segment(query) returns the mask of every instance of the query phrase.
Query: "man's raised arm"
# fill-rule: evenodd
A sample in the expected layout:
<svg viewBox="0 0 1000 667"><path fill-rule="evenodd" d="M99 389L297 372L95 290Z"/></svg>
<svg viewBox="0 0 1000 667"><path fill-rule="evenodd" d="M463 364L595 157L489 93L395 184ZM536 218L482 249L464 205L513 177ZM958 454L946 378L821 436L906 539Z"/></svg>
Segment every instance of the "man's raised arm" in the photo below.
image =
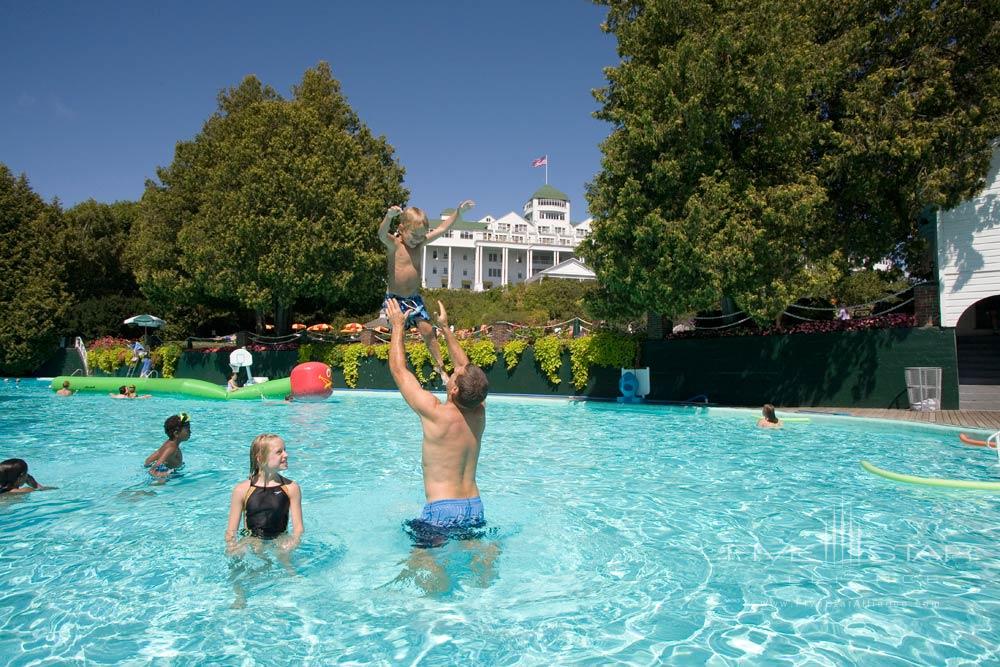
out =
<svg viewBox="0 0 1000 667"><path fill-rule="evenodd" d="M388 299L386 306L386 314L392 328L389 356L389 365L391 374L399 390L410 407L422 417L429 417L434 409L440 406L438 399L424 389L411 371L407 367L404 343L405 325L405 319L396 299Z"/></svg>
<svg viewBox="0 0 1000 667"><path fill-rule="evenodd" d="M442 302L439 299L438 303L439 311L436 318L438 326L443 333L446 341L450 358L455 367L469 365L469 360L466 354L459 344L448 324L447 314Z"/></svg>

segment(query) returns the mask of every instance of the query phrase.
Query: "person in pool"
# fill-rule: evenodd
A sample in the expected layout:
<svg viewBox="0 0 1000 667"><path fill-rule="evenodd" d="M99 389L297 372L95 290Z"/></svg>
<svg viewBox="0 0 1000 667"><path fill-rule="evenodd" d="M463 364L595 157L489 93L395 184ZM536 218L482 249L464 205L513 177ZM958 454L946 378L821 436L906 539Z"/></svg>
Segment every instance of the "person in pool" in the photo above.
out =
<svg viewBox="0 0 1000 667"><path fill-rule="evenodd" d="M764 404L762 408L762 417L758 420L757 425L758 427L767 428L779 428L782 426L782 422L777 418L773 404Z"/></svg>
<svg viewBox="0 0 1000 667"><path fill-rule="evenodd" d="M164 429L168 438L158 449L146 458L144 465L152 476L160 478L166 478L183 465L183 456L179 445L191 437L191 424L189 414L182 412L166 419L164 423Z"/></svg>
<svg viewBox="0 0 1000 667"><path fill-rule="evenodd" d="M444 334L454 369L447 386L447 399L443 404L431 393L423 388L407 366L404 345L405 317L396 299L388 299L387 314L392 327L389 361L391 373L404 399L420 419L423 432L422 459L426 502L421 516L405 523L413 534L434 533L445 539L448 532L485 525L484 510L476 480L477 467L486 420L484 403L488 390L488 381L482 369L472 364L449 328L445 309L439 300L438 325Z"/></svg>
<svg viewBox="0 0 1000 667"><path fill-rule="evenodd" d="M126 390L126 398L133 399L147 399L152 398L152 394L137 395L137 389L135 385L129 385Z"/></svg>
<svg viewBox="0 0 1000 667"><path fill-rule="evenodd" d="M56 393L56 395L61 396L72 396L75 392L71 388L71 384L69 380L65 380L62 384L62 386Z"/></svg>
<svg viewBox="0 0 1000 667"><path fill-rule="evenodd" d="M294 549L300 542L304 529L301 501L301 490L298 484L279 473L287 469L288 454L283 440L279 435L266 433L257 436L252 443L250 451L250 466L248 478L235 486L231 495L230 511L225 537L228 554L235 554L239 552L238 534L264 540L280 540L277 546L286 551ZM291 536L287 532L290 518L293 524ZM245 522L243 531L239 531L241 519Z"/></svg>
<svg viewBox="0 0 1000 667"><path fill-rule="evenodd" d="M109 393L109 396L114 399L125 399L129 398L128 386L123 385L118 388L118 394Z"/></svg>
<svg viewBox="0 0 1000 667"><path fill-rule="evenodd" d="M50 490L56 487L47 487L40 485L28 471L28 465L23 459L13 458L0 462L0 494L8 493L13 494L26 493L39 490Z"/></svg>

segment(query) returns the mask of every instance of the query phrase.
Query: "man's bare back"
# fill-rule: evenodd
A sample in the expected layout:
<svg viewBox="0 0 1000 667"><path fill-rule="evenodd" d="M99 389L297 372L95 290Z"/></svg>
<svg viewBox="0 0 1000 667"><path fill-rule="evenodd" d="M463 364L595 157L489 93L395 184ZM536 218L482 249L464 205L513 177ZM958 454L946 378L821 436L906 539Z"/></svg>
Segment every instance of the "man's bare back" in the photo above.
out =
<svg viewBox="0 0 1000 667"><path fill-rule="evenodd" d="M423 432L422 463L425 493L428 504L442 500L478 498L479 490L475 479L482 438L486 423L485 408L482 402L486 392L485 377L480 369L471 365L447 324L447 315L439 301L438 323L445 336L455 369L449 381L447 401L443 404L431 393L423 389L407 367L402 335L404 318L397 302L391 299L386 311L393 328L390 346L390 369L403 397L420 418ZM463 376L467 373L482 377L482 392L472 404L463 404Z"/></svg>
<svg viewBox="0 0 1000 667"><path fill-rule="evenodd" d="M483 406L463 411L450 401L436 408L431 416L420 415L423 430L422 463L425 492L427 503L443 499L478 497L480 492L476 483L476 473L482 437L485 427L485 410Z"/></svg>

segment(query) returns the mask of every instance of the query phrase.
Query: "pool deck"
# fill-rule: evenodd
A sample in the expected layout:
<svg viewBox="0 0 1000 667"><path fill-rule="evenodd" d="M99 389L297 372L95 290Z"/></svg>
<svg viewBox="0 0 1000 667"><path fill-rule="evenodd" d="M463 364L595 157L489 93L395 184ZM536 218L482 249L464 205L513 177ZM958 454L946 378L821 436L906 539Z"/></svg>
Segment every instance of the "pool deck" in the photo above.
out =
<svg viewBox="0 0 1000 667"><path fill-rule="evenodd" d="M978 429L992 431L1000 431L1000 411L949 410L933 411L918 411L895 409L853 408L810 407L808 408L784 408L786 412L843 414L858 417L925 423Z"/></svg>

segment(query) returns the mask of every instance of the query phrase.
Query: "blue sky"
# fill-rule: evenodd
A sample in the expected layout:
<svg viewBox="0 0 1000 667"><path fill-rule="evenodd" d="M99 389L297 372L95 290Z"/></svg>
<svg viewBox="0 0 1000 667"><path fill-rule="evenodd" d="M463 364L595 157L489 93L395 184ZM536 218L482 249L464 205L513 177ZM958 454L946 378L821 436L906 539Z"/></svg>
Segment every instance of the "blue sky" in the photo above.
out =
<svg viewBox="0 0 1000 667"><path fill-rule="evenodd" d="M28 177L34 189L46 199L57 197L68 206L90 198L105 202L140 198L145 179L155 177L155 168L171 163L175 142L192 138L215 109L217 93L252 73L287 97L304 71L322 60L329 62L351 105L373 132L387 136L405 169L411 204L436 212L471 197L479 204L470 217L518 211L531 193L544 182L544 169L529 167L532 158L549 155L549 183L570 195L573 221L586 217L585 185L600 169L599 145L611 128L591 115L598 107L590 91L605 84L603 67L616 64L615 39L599 30L607 11L585 0L369 2L124 2L64 1L5 2L0 30L0 66L4 90L0 107L0 162Z"/></svg>

